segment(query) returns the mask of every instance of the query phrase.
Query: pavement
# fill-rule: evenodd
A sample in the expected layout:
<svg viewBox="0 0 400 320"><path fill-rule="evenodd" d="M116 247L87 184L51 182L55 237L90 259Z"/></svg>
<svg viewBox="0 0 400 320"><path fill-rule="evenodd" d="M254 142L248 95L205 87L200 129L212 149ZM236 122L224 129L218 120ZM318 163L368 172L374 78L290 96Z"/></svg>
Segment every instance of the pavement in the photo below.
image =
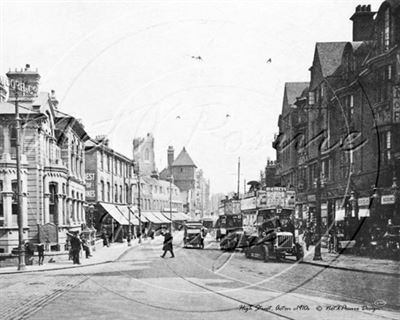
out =
<svg viewBox="0 0 400 320"><path fill-rule="evenodd" d="M315 247L314 246L310 246L308 251L305 250L305 254L302 263L329 268L339 269L353 271L359 271L368 273L372 273L390 275L400 276L400 266L399 261L384 259L380 259L357 256L353 254L349 254L329 253L327 248L321 248L321 256L322 260L317 261L313 260Z"/></svg>
<svg viewBox="0 0 400 320"><path fill-rule="evenodd" d="M131 246L128 246L127 242L119 243L120 242L111 243L109 247L103 247L102 241L97 243L94 250L91 251L92 257L86 258L84 252L81 251L80 261L81 265L73 264L72 260L68 260L68 254L52 255L50 257L45 255L44 264L42 265L38 265L38 258L36 254L34 257L34 265L27 265L25 270L19 271L16 266L0 268L0 274L24 273L31 272L39 272L43 271L76 268L113 262L122 256L127 250L138 246L138 239L131 240ZM147 239L142 239L142 242L150 241ZM55 262L48 262L53 261Z"/></svg>

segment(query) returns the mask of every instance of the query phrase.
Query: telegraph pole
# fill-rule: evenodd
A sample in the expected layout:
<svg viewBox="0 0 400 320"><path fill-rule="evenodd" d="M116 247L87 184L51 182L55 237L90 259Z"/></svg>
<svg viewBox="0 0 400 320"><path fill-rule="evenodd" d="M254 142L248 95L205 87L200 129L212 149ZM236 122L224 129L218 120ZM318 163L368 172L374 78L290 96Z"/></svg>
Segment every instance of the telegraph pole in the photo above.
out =
<svg viewBox="0 0 400 320"><path fill-rule="evenodd" d="M173 177L171 173L170 180L170 200L169 198L170 202L170 232L172 235L172 185Z"/></svg>
<svg viewBox="0 0 400 320"><path fill-rule="evenodd" d="M240 156L238 159L238 174L237 189L237 199L239 199L240 185Z"/></svg>
<svg viewBox="0 0 400 320"><path fill-rule="evenodd" d="M16 154L17 188L17 195L18 221L18 241L19 245L18 256L18 270L26 270L25 258L25 254L23 230L23 214L21 198L21 189L22 191L21 182L21 176L20 169L21 171L20 156L20 122L21 120L19 115L18 94L18 89L16 86L15 91L15 114L16 128L15 126L16 132Z"/></svg>
<svg viewBox="0 0 400 320"><path fill-rule="evenodd" d="M137 171L138 189L138 204L139 222L139 236L138 243L141 243L142 233L141 216L141 201L140 176L140 170L139 161L137 164Z"/></svg>

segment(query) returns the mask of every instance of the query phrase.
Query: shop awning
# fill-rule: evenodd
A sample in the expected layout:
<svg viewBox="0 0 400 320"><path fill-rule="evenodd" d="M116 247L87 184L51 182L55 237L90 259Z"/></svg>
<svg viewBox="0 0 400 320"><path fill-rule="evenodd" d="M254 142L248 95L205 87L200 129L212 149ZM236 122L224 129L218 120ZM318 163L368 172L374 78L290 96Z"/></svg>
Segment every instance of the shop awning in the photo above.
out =
<svg viewBox="0 0 400 320"><path fill-rule="evenodd" d="M104 203L100 202L100 204L107 213L115 220L121 225L128 225L129 223L128 221L123 215L117 208L114 204Z"/></svg>
<svg viewBox="0 0 400 320"><path fill-rule="evenodd" d="M172 221L185 221L189 220L189 217L183 213L181 212L172 211ZM170 212L166 211L162 212L162 215L168 219L169 221L170 217Z"/></svg>
<svg viewBox="0 0 400 320"><path fill-rule="evenodd" d="M368 208L359 208L358 216L361 217L368 217L370 216L370 212Z"/></svg>
<svg viewBox="0 0 400 320"><path fill-rule="evenodd" d="M149 222L159 224L163 223L162 221L155 216L152 212L148 211L143 211L142 210L141 215L146 218Z"/></svg>
<svg viewBox="0 0 400 320"><path fill-rule="evenodd" d="M343 221L345 216L345 209L338 209L337 211L336 209L335 216L335 221Z"/></svg>
<svg viewBox="0 0 400 320"><path fill-rule="evenodd" d="M117 208L121 213L126 220L129 221L129 218L132 225L139 225L139 221L136 217L134 212L135 212L134 207L130 208L132 209L130 211L127 205L116 205ZM129 211L130 213L130 219L129 216Z"/></svg>
<svg viewBox="0 0 400 320"><path fill-rule="evenodd" d="M166 216L161 212L152 212L153 215L163 223L170 223L170 220L168 216Z"/></svg>

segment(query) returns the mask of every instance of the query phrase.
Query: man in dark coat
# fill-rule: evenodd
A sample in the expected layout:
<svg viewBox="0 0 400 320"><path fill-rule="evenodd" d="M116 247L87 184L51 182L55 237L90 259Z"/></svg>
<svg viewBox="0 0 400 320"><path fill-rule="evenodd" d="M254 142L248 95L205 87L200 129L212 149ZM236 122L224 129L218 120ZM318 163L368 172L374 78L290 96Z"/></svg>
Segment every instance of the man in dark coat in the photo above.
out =
<svg viewBox="0 0 400 320"><path fill-rule="evenodd" d="M172 235L166 230L163 231L164 237L163 248L164 252L161 256L163 259L168 250L171 254L171 258L174 258L173 247L172 241L173 239Z"/></svg>
<svg viewBox="0 0 400 320"><path fill-rule="evenodd" d="M39 265L43 265L44 257L44 244L42 242L37 245L38 257L38 263Z"/></svg>
<svg viewBox="0 0 400 320"><path fill-rule="evenodd" d="M70 240L72 252L73 264L80 264L79 258L80 252L82 245L82 243L77 234L76 232Z"/></svg>

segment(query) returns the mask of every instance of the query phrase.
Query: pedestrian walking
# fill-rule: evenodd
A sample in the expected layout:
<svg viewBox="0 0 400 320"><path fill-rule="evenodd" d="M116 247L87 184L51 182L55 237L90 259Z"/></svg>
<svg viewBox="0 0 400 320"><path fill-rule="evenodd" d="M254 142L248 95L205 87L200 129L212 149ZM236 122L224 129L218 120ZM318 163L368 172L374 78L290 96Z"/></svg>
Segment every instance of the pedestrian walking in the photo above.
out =
<svg viewBox="0 0 400 320"><path fill-rule="evenodd" d="M71 239L71 245L73 261L73 264L80 264L79 258L82 245L82 243L77 234L76 232Z"/></svg>
<svg viewBox="0 0 400 320"><path fill-rule="evenodd" d="M39 265L43 265L44 259L44 242L43 244L42 242L37 245L38 259L38 263Z"/></svg>
<svg viewBox="0 0 400 320"><path fill-rule="evenodd" d="M163 259L168 251L171 253L171 258L173 258L175 257L173 251L173 243L172 245L173 238L171 234L166 230L164 228L163 233L164 237L163 248L164 252L161 256Z"/></svg>

